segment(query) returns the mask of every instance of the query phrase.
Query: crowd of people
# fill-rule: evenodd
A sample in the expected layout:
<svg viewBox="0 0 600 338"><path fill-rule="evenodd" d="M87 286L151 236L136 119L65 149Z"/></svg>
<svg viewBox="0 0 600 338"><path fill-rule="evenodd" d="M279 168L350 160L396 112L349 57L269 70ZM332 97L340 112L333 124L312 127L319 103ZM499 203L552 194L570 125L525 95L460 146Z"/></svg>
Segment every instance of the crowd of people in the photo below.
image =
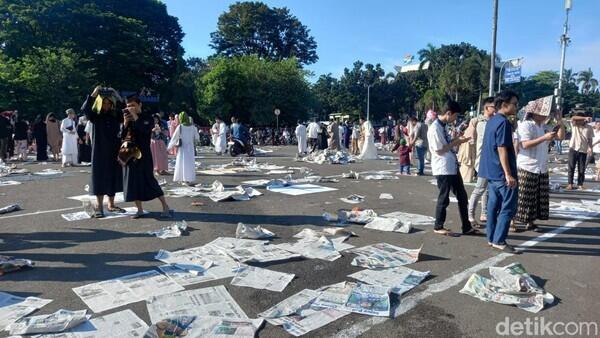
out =
<svg viewBox="0 0 600 338"><path fill-rule="evenodd" d="M343 151L365 160L378 158L376 140L385 149L398 153L400 175L425 176L425 165L428 160L439 191L435 213L435 234L458 236L444 226L451 192L456 196L463 235L481 235L480 229L486 228L488 244L497 250L516 252L505 240L509 231L536 230L535 221L549 218L549 152L554 143L558 155L569 128L568 181L567 189L584 189L586 167L600 154L600 123L590 126L591 118L578 113L571 117L569 126L544 98L528 104L520 121L516 117L519 107L519 97L514 92L504 91L493 97L483 99L482 114L468 120L461 115L462 109L455 101L449 101L438 114L429 111L422 121L412 115L406 121L387 119L378 128L363 118L353 121L298 122L296 128L250 128L233 116L229 127L222 118L216 118L207 133L217 156L228 153L228 140L238 140L245 144L297 144L299 157L322 150ZM0 113L0 161L27 161L30 152L35 152L37 161L61 161L63 166L91 163L92 173L90 193L97 197L94 217L104 217L104 196L108 196L108 211L124 212L114 201L115 193L124 191L126 201L134 201L139 209L134 218L143 217L141 202L158 198L163 206L163 216L169 217L171 213L156 179L157 175L169 175L169 155L176 157L172 181L188 185L196 184L195 154L203 133L187 113L169 114L167 121L159 114L150 115L141 113L142 102L135 96L123 99L115 89L97 87L84 102L79 118L75 109L66 109L66 118L60 120L52 112L44 118L40 115L31 123L21 118L17 111ZM465 182L475 182L475 187L469 197L464 187ZM596 179L600 181L600 159L598 162ZM476 208L481 203L480 215L476 218ZM416 164L416 173L411 172L412 163Z"/></svg>

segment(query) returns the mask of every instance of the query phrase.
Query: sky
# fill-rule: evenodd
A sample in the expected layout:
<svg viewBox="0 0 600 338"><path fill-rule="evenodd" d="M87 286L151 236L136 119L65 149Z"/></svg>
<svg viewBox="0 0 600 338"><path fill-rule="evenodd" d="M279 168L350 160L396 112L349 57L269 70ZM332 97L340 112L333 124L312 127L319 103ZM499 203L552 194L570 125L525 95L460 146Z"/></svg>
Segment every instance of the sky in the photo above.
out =
<svg viewBox="0 0 600 338"><path fill-rule="evenodd" d="M394 65L402 65L405 54L411 54L418 58L417 52L429 43L435 45L468 42L482 49L491 51L493 0L414 0L266 0L262 1L272 7L287 7L310 31L317 43L318 62L307 67L314 75L313 82L319 75L330 73L338 77L357 60L373 64L380 63L386 72L394 71ZM560 38L565 17L564 0L499 0L497 52L503 59L524 57L522 75L531 75L542 70L558 70L560 66ZM176 16L186 35L183 42L187 57L207 57L215 52L210 46L210 33L216 30L218 17L237 1L213 0L163 0L170 15ZM569 18L571 43L567 50L565 69L572 68L576 71L592 68L596 78L600 77L600 0L573 0L573 6Z"/></svg>

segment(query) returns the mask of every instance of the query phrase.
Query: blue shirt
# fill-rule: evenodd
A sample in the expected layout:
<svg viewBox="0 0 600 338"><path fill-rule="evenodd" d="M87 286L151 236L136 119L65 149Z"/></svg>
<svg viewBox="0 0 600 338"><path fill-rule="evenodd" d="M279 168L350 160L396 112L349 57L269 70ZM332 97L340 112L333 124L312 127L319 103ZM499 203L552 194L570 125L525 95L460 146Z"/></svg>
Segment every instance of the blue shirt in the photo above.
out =
<svg viewBox="0 0 600 338"><path fill-rule="evenodd" d="M511 175L515 180L517 177L517 172L516 157L513 142L513 129L511 123L504 115L497 113L487 123L485 129L481 153L479 171L478 175L489 180L505 180L504 172L499 159L498 147L505 147L508 154L508 159Z"/></svg>
<svg viewBox="0 0 600 338"><path fill-rule="evenodd" d="M242 124L240 123L235 123L231 125L231 131L233 138L238 139L244 142L248 141L249 135L247 128Z"/></svg>

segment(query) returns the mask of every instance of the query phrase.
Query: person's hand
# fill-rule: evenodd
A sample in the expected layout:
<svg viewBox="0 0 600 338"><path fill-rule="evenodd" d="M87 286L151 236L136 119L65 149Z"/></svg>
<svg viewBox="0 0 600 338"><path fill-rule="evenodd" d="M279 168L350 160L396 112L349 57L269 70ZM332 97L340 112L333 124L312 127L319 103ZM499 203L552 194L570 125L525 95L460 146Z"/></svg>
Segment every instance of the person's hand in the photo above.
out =
<svg viewBox="0 0 600 338"><path fill-rule="evenodd" d="M552 141L557 135L557 133L555 132L549 132L544 135L544 139L548 141Z"/></svg>
<svg viewBox="0 0 600 338"><path fill-rule="evenodd" d="M517 185L517 181L511 175L507 175L506 178L506 183L508 187L512 189L516 187Z"/></svg>
<svg viewBox="0 0 600 338"><path fill-rule="evenodd" d="M92 97L96 97L98 96L100 91L102 87L103 86L97 85L99 86L96 86L91 95Z"/></svg>

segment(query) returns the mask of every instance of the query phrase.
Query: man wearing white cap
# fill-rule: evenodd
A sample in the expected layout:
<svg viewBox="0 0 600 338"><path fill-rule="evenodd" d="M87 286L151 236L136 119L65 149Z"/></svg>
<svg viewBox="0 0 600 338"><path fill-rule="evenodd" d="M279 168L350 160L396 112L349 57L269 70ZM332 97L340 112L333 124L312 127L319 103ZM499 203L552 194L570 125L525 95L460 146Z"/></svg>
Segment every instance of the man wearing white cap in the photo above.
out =
<svg viewBox="0 0 600 338"><path fill-rule="evenodd" d="M62 151L62 167L71 166L78 163L78 138L77 129L76 114L73 109L69 108L66 112L68 117L61 121L60 129L63 135L61 153Z"/></svg>

